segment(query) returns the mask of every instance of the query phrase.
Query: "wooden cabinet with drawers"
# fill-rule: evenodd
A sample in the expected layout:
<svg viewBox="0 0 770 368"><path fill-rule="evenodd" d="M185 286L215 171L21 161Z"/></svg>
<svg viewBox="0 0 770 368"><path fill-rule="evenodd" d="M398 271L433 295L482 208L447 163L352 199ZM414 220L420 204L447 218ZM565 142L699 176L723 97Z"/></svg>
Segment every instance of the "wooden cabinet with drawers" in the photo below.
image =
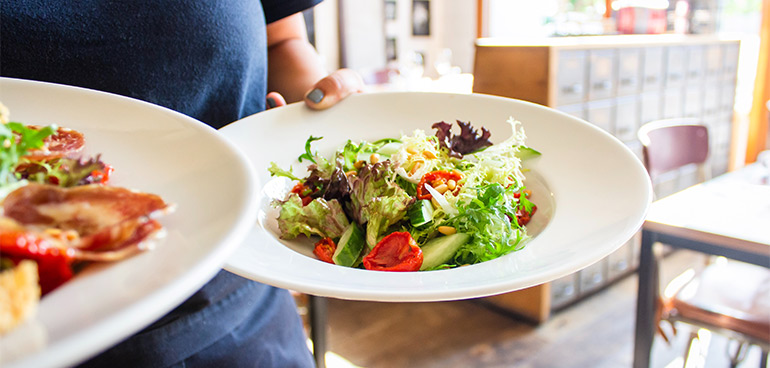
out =
<svg viewBox="0 0 770 368"><path fill-rule="evenodd" d="M728 170L738 61L739 41L712 35L623 35L614 36L569 37L534 40L516 40L478 39L476 46L473 91L525 100L555 108L585 120L611 133L641 158L641 146L636 137L637 129L646 122L666 118L695 117L710 127L712 172L715 176ZM545 320L551 312L569 304L634 270L639 239L635 237L613 254L576 274L521 292L510 293L485 299L491 303L537 321ZM675 172L655 187L656 195L663 196L692 184L691 171Z"/></svg>

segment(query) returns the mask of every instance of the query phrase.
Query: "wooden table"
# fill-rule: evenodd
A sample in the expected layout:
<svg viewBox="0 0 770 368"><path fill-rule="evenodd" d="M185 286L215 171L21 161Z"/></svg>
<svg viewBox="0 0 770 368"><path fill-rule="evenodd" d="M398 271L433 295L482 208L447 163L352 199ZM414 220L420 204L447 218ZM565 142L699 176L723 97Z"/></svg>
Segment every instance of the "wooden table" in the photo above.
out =
<svg viewBox="0 0 770 368"><path fill-rule="evenodd" d="M655 331L654 321L657 275L657 261L653 254L653 244L659 242L678 248L683 248L725 257L770 268L770 167L755 163L689 188L654 202L651 207L643 227L639 269L639 279L634 356L634 368L649 367L650 353Z"/></svg>

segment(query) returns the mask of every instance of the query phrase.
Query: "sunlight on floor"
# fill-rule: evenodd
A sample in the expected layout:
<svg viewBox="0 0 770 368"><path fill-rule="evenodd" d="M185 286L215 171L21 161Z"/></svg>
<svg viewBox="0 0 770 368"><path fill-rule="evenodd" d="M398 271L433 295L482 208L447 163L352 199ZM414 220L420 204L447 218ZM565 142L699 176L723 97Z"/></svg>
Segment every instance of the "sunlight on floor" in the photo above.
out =
<svg viewBox="0 0 770 368"><path fill-rule="evenodd" d="M344 358L333 352L328 351L325 355L325 362L326 368L363 368L350 362ZM309 349L313 352L313 344L311 340L307 338L306 342Z"/></svg>
<svg viewBox="0 0 770 368"><path fill-rule="evenodd" d="M348 361L344 358L332 352L327 352L325 358L326 356L326 367L329 368L362 368L355 365Z"/></svg>

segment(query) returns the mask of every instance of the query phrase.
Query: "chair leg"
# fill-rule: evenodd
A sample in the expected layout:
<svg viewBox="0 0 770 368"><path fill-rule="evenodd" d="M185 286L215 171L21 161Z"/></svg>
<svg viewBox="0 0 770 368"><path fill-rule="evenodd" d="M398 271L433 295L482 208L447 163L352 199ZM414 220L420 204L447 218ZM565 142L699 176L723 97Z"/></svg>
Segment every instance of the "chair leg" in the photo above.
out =
<svg viewBox="0 0 770 368"><path fill-rule="evenodd" d="M327 350L326 342L327 314L327 299L323 297L309 295L309 315L311 330L311 337L313 344L313 353L317 368L325 368L325 354Z"/></svg>
<svg viewBox="0 0 770 368"><path fill-rule="evenodd" d="M730 367L733 368L737 367L745 358L750 347L750 344L742 341L735 341L739 344L734 354L730 353L730 344L728 341L727 348L727 354L730 359Z"/></svg>
<svg viewBox="0 0 770 368"><path fill-rule="evenodd" d="M636 323L635 328L633 366L635 368L648 368L650 365L650 355L654 337L655 329L655 316L657 293L657 262L653 250L653 245L655 242L655 237L652 233L643 230L640 253L640 265L638 271L638 290Z"/></svg>
<svg viewBox="0 0 770 368"><path fill-rule="evenodd" d="M698 335L696 331L692 331L690 334L687 346L686 347L684 358L684 367L688 367L690 362L691 354L698 355L700 354L700 351L692 351L697 347L699 347L699 341L696 346L696 342L698 339ZM696 359L694 357L691 359Z"/></svg>

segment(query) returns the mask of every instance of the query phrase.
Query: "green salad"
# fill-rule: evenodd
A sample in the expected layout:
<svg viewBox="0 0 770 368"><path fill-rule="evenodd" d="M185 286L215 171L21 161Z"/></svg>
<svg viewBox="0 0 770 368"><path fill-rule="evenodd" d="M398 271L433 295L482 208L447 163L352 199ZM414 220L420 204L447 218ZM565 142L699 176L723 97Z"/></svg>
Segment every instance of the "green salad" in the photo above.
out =
<svg viewBox="0 0 770 368"><path fill-rule="evenodd" d="M297 182L284 199L273 201L279 209L278 223L281 237L288 240L304 235L315 242L313 252L320 260L338 265L384 271L411 271L445 269L487 261L523 248L528 236L525 226L538 208L531 200L531 192L524 187L522 161L541 154L524 144L526 136L519 121L508 118L513 133L508 139L498 144L490 142L491 133L483 127L479 131L468 122L456 121L459 131L454 133L452 124L441 122L433 124L434 134L419 130L397 138L387 138L371 142L355 142L350 140L331 157L323 157L313 150L312 143L323 138L310 136L298 161L307 164L307 176L299 177L273 163L269 169L271 175L287 177Z"/></svg>

